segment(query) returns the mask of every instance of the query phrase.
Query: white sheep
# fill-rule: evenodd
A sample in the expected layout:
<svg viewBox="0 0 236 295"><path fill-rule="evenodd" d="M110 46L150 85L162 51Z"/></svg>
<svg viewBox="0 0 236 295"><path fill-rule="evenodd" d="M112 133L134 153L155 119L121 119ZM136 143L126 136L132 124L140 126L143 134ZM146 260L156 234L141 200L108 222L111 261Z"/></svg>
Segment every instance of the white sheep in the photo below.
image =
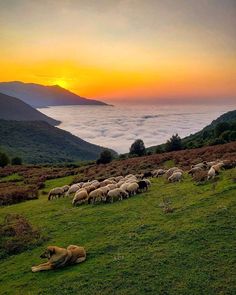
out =
<svg viewBox="0 0 236 295"><path fill-rule="evenodd" d="M77 184L73 184L68 190L66 193L66 196L70 196L69 195L74 193L78 191L80 188L81 187Z"/></svg>
<svg viewBox="0 0 236 295"><path fill-rule="evenodd" d="M214 179L216 174L216 172L214 168L212 167L211 167L208 172L208 176L207 179L209 180L210 179Z"/></svg>
<svg viewBox="0 0 236 295"><path fill-rule="evenodd" d="M62 188L64 192L67 192L69 190L70 186L68 185L64 185Z"/></svg>
<svg viewBox="0 0 236 295"><path fill-rule="evenodd" d="M126 189L126 190L129 194L129 196L134 195L136 194L139 188L139 185L135 182L131 183L129 183Z"/></svg>
<svg viewBox="0 0 236 295"><path fill-rule="evenodd" d="M90 192L89 195L88 199L88 203L92 203L92 204L103 201L104 194L102 190L99 188L97 189L96 189Z"/></svg>
<svg viewBox="0 0 236 295"><path fill-rule="evenodd" d="M166 171L166 175L168 179L175 171L179 169L178 167L173 167L169 169Z"/></svg>
<svg viewBox="0 0 236 295"><path fill-rule="evenodd" d="M113 203L115 201L120 201L124 198L127 198L128 197L128 193L123 190L119 188L115 188L115 189L109 191L107 195L106 201L109 202Z"/></svg>
<svg viewBox="0 0 236 295"><path fill-rule="evenodd" d="M175 172L168 178L168 181L173 182L179 181L180 182L182 178L182 176L183 174L179 171Z"/></svg>
<svg viewBox="0 0 236 295"><path fill-rule="evenodd" d="M82 189L78 192L77 192L73 199L72 204L73 205L75 206L78 205L82 204L87 202L88 198L88 194L86 190L84 189Z"/></svg>
<svg viewBox="0 0 236 295"><path fill-rule="evenodd" d="M118 177L114 177L116 178L114 179L117 183L125 178L122 176L116 176Z"/></svg>
<svg viewBox="0 0 236 295"><path fill-rule="evenodd" d="M48 195L48 200L50 200L55 197L60 197L64 195L64 191L63 188L59 187L57 187L52 189L51 189Z"/></svg>
<svg viewBox="0 0 236 295"><path fill-rule="evenodd" d="M105 187L109 188L109 190L113 190L113 189L117 188L117 184L109 184Z"/></svg>
<svg viewBox="0 0 236 295"><path fill-rule="evenodd" d="M120 180L117 184L117 187L121 187L125 182L124 180Z"/></svg>
<svg viewBox="0 0 236 295"><path fill-rule="evenodd" d="M153 171L152 174L153 177L158 177L164 175L166 172L166 170L162 169L157 169Z"/></svg>

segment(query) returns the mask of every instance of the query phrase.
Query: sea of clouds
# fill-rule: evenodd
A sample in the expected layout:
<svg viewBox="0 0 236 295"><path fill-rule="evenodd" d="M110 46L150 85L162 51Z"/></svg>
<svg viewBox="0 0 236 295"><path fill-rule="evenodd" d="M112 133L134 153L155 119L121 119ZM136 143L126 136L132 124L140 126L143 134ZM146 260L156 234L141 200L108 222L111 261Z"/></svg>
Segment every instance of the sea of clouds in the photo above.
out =
<svg viewBox="0 0 236 295"><path fill-rule="evenodd" d="M198 131L222 114L227 111L235 109L235 106L228 106L184 105L166 105L162 106L156 105L124 105L106 106L60 106L44 108L39 109L41 112L62 122L58 127L68 131L77 136L89 142L114 149L119 153L125 153L129 151L129 147L136 139L141 138L144 142L146 147L163 143L175 133L177 133L182 137L189 135Z"/></svg>

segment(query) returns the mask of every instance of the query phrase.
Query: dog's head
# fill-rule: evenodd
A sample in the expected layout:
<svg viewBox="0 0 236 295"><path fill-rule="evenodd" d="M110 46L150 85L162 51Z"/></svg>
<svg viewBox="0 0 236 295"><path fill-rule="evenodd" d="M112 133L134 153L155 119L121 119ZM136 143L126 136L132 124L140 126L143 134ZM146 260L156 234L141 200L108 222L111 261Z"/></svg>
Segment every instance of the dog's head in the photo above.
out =
<svg viewBox="0 0 236 295"><path fill-rule="evenodd" d="M40 255L40 258L45 258L50 259L51 257L55 252L55 248L52 246L48 246L46 250Z"/></svg>

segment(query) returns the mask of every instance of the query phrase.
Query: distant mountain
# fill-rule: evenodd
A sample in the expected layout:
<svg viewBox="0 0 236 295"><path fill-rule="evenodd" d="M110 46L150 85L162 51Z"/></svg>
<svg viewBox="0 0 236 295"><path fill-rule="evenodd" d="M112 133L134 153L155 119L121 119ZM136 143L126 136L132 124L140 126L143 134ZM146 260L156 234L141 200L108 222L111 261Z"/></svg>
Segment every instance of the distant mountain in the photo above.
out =
<svg viewBox="0 0 236 295"><path fill-rule="evenodd" d="M236 109L223 114L215 120L212 121L209 125L205 127L201 130L182 139L182 144L184 149L198 148L200 147L218 144L223 144L232 141L236 141ZM165 151L165 143L158 145L147 148L147 152L155 153L158 149L158 153L159 152Z"/></svg>
<svg viewBox="0 0 236 295"><path fill-rule="evenodd" d="M96 160L104 149L103 147L89 143L75 136L68 132L52 126L45 122L41 121L14 121L0 120L0 149L7 153L10 157L17 156L21 157L24 163L36 164L47 163L62 163L83 160ZM112 154L116 154L113 150Z"/></svg>
<svg viewBox="0 0 236 295"><path fill-rule="evenodd" d="M23 121L44 121L54 126L59 124L61 122L56 120L55 120L43 114L29 105L17 98L16 98L0 93L0 119L10 120Z"/></svg>
<svg viewBox="0 0 236 295"><path fill-rule="evenodd" d="M37 108L50 106L71 105L106 105L106 103L96 100L89 99L81 97L57 85L51 86L44 86L39 84L29 83L25 83L17 81L12 82L0 82L0 92L20 99L26 103L32 106Z"/></svg>

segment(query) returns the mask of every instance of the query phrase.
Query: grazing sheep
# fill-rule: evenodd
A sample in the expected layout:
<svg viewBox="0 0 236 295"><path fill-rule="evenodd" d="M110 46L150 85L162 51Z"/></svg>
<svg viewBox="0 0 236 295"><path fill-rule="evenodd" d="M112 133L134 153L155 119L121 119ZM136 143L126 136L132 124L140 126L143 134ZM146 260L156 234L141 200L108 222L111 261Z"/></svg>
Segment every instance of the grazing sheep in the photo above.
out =
<svg viewBox="0 0 236 295"><path fill-rule="evenodd" d="M132 174L128 174L130 175L126 175L125 178L126 179L130 178L131 177L132 178L136 176Z"/></svg>
<svg viewBox="0 0 236 295"><path fill-rule="evenodd" d="M105 187L109 188L109 190L113 190L113 189L117 188L117 184L109 184Z"/></svg>
<svg viewBox="0 0 236 295"><path fill-rule="evenodd" d="M149 179L143 179L146 183L148 187L151 186L151 183Z"/></svg>
<svg viewBox="0 0 236 295"><path fill-rule="evenodd" d="M109 191L110 190L108 186L103 186L105 187L100 187L100 190L102 190L104 196L106 196Z"/></svg>
<svg viewBox="0 0 236 295"><path fill-rule="evenodd" d="M73 193L77 192L80 188L81 187L77 184L73 184L68 190L66 193L66 196L68 196Z"/></svg>
<svg viewBox="0 0 236 295"><path fill-rule="evenodd" d="M206 161L204 161L204 162L196 164L191 166L191 168L196 168L207 169L208 167L208 165Z"/></svg>
<svg viewBox="0 0 236 295"><path fill-rule="evenodd" d="M59 198L64 195L64 191L63 188L59 187L57 187L52 189L51 189L48 195L48 200L50 200L54 198L55 197L59 197Z"/></svg>
<svg viewBox="0 0 236 295"><path fill-rule="evenodd" d="M116 184L116 182L112 180L106 179L100 183L100 187L107 186L105 185L112 184Z"/></svg>
<svg viewBox="0 0 236 295"><path fill-rule="evenodd" d="M188 174L192 176L200 171L204 170L200 167L198 165L197 167L195 166L191 168L188 172Z"/></svg>
<svg viewBox="0 0 236 295"><path fill-rule="evenodd" d="M136 183L130 183L130 185L129 183L126 189L126 190L129 194L129 196L134 195L136 194L139 188L139 185Z"/></svg>
<svg viewBox="0 0 236 295"><path fill-rule="evenodd" d="M67 192L69 190L70 186L68 185L64 185L62 188L64 192Z"/></svg>
<svg viewBox="0 0 236 295"><path fill-rule="evenodd" d="M152 173L153 178L154 177L158 177L164 175L166 172L166 170L162 169L156 169L158 170L154 170Z"/></svg>
<svg viewBox="0 0 236 295"><path fill-rule="evenodd" d="M96 188L94 185L91 185L84 187L87 191L89 195L90 193L91 192L93 191L97 189Z"/></svg>
<svg viewBox="0 0 236 295"><path fill-rule="evenodd" d="M150 171L146 171L148 172L144 172L143 175L144 178L151 177L152 177L152 172Z"/></svg>
<svg viewBox="0 0 236 295"><path fill-rule="evenodd" d="M80 191L76 193L75 197L73 198L72 205L74 205L74 206L82 204L87 202L88 196L88 194L86 190L84 189L80 190Z"/></svg>
<svg viewBox="0 0 236 295"><path fill-rule="evenodd" d="M207 180L208 178L208 180L213 179L215 178L216 172L214 168L212 167L211 167L208 172Z"/></svg>
<svg viewBox="0 0 236 295"><path fill-rule="evenodd" d="M112 203L115 201L121 201L123 198L127 198L128 196L127 192L126 192L123 190L119 188L115 188L115 189L109 191L107 195L106 201Z"/></svg>
<svg viewBox="0 0 236 295"><path fill-rule="evenodd" d="M212 166L211 168L215 168L214 169L217 175L218 174L219 174L221 168L224 166L224 162L220 162L217 164Z"/></svg>
<svg viewBox="0 0 236 295"><path fill-rule="evenodd" d="M91 185L93 184L89 181L85 183L82 185L82 188L85 188L90 186Z"/></svg>
<svg viewBox="0 0 236 295"><path fill-rule="evenodd" d="M182 178L182 176L183 174L179 171L175 172L168 178L169 183L170 182L175 182L179 181L180 182Z"/></svg>
<svg viewBox="0 0 236 295"><path fill-rule="evenodd" d="M120 186L121 189L127 191L128 184L129 185L131 184L128 182L126 182ZM136 183L135 181L134 183Z"/></svg>
<svg viewBox="0 0 236 295"><path fill-rule="evenodd" d="M89 205L90 203L94 204L100 202L104 201L103 200L104 193L103 192L99 187L98 189L96 189L90 192L88 197L88 201Z"/></svg>
<svg viewBox="0 0 236 295"><path fill-rule="evenodd" d="M148 188L148 186L145 180L142 180L138 182L139 190L140 191L146 191Z"/></svg>
<svg viewBox="0 0 236 295"><path fill-rule="evenodd" d="M168 179L175 171L179 169L178 167L173 167L169 169L166 171L166 175Z"/></svg>
<svg viewBox="0 0 236 295"><path fill-rule="evenodd" d="M117 187L121 187L125 182L124 180L120 180L117 184Z"/></svg>
<svg viewBox="0 0 236 295"><path fill-rule="evenodd" d="M118 177L114 177L116 178L114 179L117 183L125 178L122 176L116 176Z"/></svg>

